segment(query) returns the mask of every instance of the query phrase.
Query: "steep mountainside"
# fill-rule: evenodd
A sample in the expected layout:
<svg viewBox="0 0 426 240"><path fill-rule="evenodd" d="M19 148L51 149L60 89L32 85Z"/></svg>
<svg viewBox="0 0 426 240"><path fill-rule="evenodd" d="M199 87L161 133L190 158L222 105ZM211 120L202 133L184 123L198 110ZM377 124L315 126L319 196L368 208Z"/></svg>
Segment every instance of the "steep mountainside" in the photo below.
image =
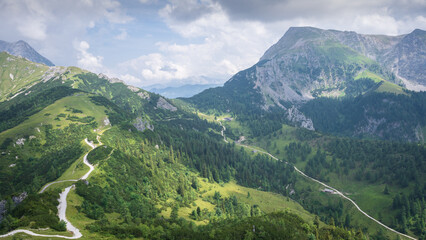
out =
<svg viewBox="0 0 426 240"><path fill-rule="evenodd" d="M0 101L14 98L14 96L34 84L41 79L42 79L45 73L48 69L48 67L42 64L34 63L26 59L13 56L5 52L0 52L0 61L1 65L0 72Z"/></svg>
<svg viewBox="0 0 426 240"><path fill-rule="evenodd" d="M402 78L408 89L413 90L419 90L426 91L426 31L416 29L411 33L403 37L399 43L388 53L383 54L383 58L382 62L391 68L392 70L397 76Z"/></svg>
<svg viewBox="0 0 426 240"><path fill-rule="evenodd" d="M233 145L225 143L219 133L221 128L218 124L202 120L192 113L183 111L161 96L125 84L119 80L95 74L73 67L47 67L3 52L0 64L5 66L0 83L6 82L17 86L1 94L0 114L0 235L18 228L22 228L46 235L76 236L58 216L58 193L63 192L68 200L67 219L80 230L84 239L119 239L136 237L150 239L220 239L229 234L244 237L258 236L246 232L245 227L255 222L262 236L286 236L290 239L307 239L316 234L321 240L335 235L345 239L362 239L363 232L354 237L355 231L325 225L291 199L286 197L286 185L294 184L296 177L290 166L263 156L240 150ZM282 195L256 190L260 183L266 189L270 189ZM287 213L272 213L286 208ZM94 165L94 172L89 171L89 164ZM87 145L99 146L92 151ZM190 222L203 223L200 227ZM282 229L278 232L269 226ZM276 205L271 208L271 199ZM20 233L16 237L27 237ZM12 71L15 77L8 76Z"/></svg>
<svg viewBox="0 0 426 240"><path fill-rule="evenodd" d="M16 42L12 43L0 40L0 52L4 51L9 53L15 56L20 56L25 58L33 62L40 63L44 64L48 66L54 66L54 64L49 60L41 55L36 51L27 43L24 41L20 40Z"/></svg>
<svg viewBox="0 0 426 240"><path fill-rule="evenodd" d="M353 32L344 32L332 30L325 30L309 27L290 28L278 42L268 49L258 63L252 67L236 74L221 88L209 89L187 100L205 112L214 109L223 112L230 112L241 115L245 115L254 109L266 113L281 114L281 122L291 121L297 126L301 126L311 130L316 129L318 119L312 119L312 110L308 117L301 107L307 102L326 97L337 100L342 98L350 99L372 95L376 95L384 101L385 93L409 95L418 95L414 92L406 93L405 87L421 91L426 84L423 80L426 79L426 69L420 66L426 66L425 31L416 30L409 34L395 37L376 35L364 35ZM382 112L389 117L386 106L371 106L372 102L366 101L354 101L360 104L357 108L365 110L358 122L347 122L355 125L350 127L351 131L345 131L344 135L357 136L366 135L386 139L417 141L423 141L424 115L423 109L418 107L417 102L406 110L411 111L408 115L418 115L410 123L393 115L392 120L386 119L369 119L368 114L375 112ZM323 115L336 110L323 108ZM318 123L318 130L329 132L322 125ZM403 135L391 133L396 129L400 132L409 132ZM332 129L332 133L342 133L337 129ZM374 131L379 125L380 133Z"/></svg>

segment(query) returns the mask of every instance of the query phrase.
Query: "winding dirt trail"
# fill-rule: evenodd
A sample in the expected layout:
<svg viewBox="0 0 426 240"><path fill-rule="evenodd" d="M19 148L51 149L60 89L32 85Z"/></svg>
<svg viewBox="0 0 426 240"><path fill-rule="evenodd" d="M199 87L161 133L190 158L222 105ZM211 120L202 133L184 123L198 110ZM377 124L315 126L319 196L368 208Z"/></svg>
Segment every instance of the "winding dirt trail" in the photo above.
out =
<svg viewBox="0 0 426 240"><path fill-rule="evenodd" d="M70 239L77 239L83 236L79 230L79 229L74 226L67 220L66 216L67 200L66 202L67 196L71 189L75 188L75 184L64 189L60 196L58 200L59 203L58 208L58 215L59 219L65 222L67 231L73 233L73 236L54 235L50 235L42 234L35 233L29 230L20 229L14 230L6 234L0 236L0 238L11 236L17 233L25 233L32 236L42 237ZM77 180L64 180L52 182L48 184L41 189L39 193L44 192L47 188L53 184L58 183L71 181L75 182L79 180L84 180L88 178L91 173L94 169L94 166L88 162L87 157L90 152L86 153L83 159L83 163L89 167L89 171L83 176ZM85 142L93 149L97 147L91 142L89 142L86 137ZM99 145L102 145L98 137Z"/></svg>
<svg viewBox="0 0 426 240"><path fill-rule="evenodd" d="M353 200L346 196L341 192L334 188L318 180L311 177L310 177L304 173L295 166L293 165L294 170L304 177L310 179L310 180L318 183L323 186L328 188L334 191L334 193L338 195L352 203L356 208L357 210L367 217L386 229L409 239L416 240L418 240L415 238L410 236L397 231L397 230L391 228L372 217L362 210ZM284 161L281 160L269 153L264 151L261 151L255 148L242 144L237 143L235 144L258 152L259 153L266 154L272 158L278 161L281 161L287 164L289 164L288 162ZM225 129L226 131L225 125L224 127L220 121L219 122L222 127L221 135L224 137L224 141L228 143L224 134Z"/></svg>

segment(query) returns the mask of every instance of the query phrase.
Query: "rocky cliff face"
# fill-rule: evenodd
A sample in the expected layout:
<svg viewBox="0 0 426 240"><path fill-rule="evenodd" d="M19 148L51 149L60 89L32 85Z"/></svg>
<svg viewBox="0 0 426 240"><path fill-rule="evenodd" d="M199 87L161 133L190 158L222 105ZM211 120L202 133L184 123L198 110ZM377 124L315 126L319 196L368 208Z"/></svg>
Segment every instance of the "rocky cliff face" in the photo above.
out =
<svg viewBox="0 0 426 240"><path fill-rule="evenodd" d="M393 72L397 76L401 78L408 89L413 90L426 90L426 60L426 31L417 29L407 35L395 36L373 35L363 35L352 32L341 32L335 31L335 36L344 44L372 59L377 61L385 67Z"/></svg>
<svg viewBox="0 0 426 240"><path fill-rule="evenodd" d="M426 32L422 30L416 30L409 34L400 36L364 35L353 32L330 30L325 30L309 27L297 27L289 29L279 41L267 50L255 67L255 77L247 76L247 81L253 81L256 89L260 91L264 100L264 108L275 106L283 107L283 102L298 102L307 100L320 96L335 97L344 96L347 84L365 72L372 73L391 84L404 85L411 90L426 90L426 49Z"/></svg>
<svg viewBox="0 0 426 240"><path fill-rule="evenodd" d="M25 58L33 62L40 63L44 64L48 66L54 66L54 64L49 60L41 55L36 51L27 43L26 42L21 40L13 43L6 42L0 40L0 52L4 51L7 52L12 55L16 56L20 56Z"/></svg>
<svg viewBox="0 0 426 240"><path fill-rule="evenodd" d="M357 60L350 63L358 62L364 57L372 61L370 64L378 64L380 67L374 66L374 71L388 80L397 84L404 84L409 90L420 91L426 90L426 47L426 31L417 29L409 34L397 36L373 35L365 35L347 31L325 30L308 27L297 27L295 28L290 28L282 38L265 53L261 60L274 61L278 60L281 65L281 69L288 65L288 59L292 57L296 62L308 55L313 59L308 60L311 64L317 62L321 63L322 68L326 70L327 66L334 67L345 66L341 63L349 63L347 60ZM320 59L318 54L336 60L337 66L323 61L315 61ZM315 47L326 51L315 51ZM315 70L315 64L308 66ZM342 68L344 72L348 70L347 68Z"/></svg>
<svg viewBox="0 0 426 240"><path fill-rule="evenodd" d="M392 74L391 69L379 64L375 59L383 59L382 55L397 45L399 37L374 36L360 35L353 32L344 32L306 27L307 28L290 28L286 34L274 45L267 51L256 66L256 88L260 89L264 97L266 105L282 105L282 101L297 102L311 99L318 96L338 97L344 95L348 83L354 80L359 74L368 71L394 84L401 84L400 80Z"/></svg>
<svg viewBox="0 0 426 240"><path fill-rule="evenodd" d="M405 36L388 52L384 54L383 59L381 62L391 69L398 76L402 77L407 87L412 90L419 90L426 91L426 31L417 29Z"/></svg>

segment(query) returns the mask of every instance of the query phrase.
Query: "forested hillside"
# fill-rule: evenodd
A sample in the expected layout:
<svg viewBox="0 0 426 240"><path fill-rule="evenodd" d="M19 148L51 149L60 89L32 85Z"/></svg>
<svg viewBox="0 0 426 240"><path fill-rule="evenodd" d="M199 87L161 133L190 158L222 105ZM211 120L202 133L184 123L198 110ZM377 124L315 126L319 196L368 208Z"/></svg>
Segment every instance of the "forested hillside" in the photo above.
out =
<svg viewBox="0 0 426 240"><path fill-rule="evenodd" d="M346 239L361 239L364 233L353 230L329 226L317 220L297 203L286 197L288 190L284 186L296 184L296 176L292 168L284 163L275 161L264 155L254 154L232 144L225 143L220 135L221 127L216 123L200 119L196 114L178 108L161 96L127 85L115 79L86 72L76 68L55 67L48 70L50 75L28 75L30 82L10 93L16 96L0 103L1 180L1 219L0 228L2 233L22 228L49 234L71 235L65 231L68 224L58 219L58 195L68 186L75 184L75 190L69 192L67 218L82 231L83 238L127 238L140 237L152 239L188 238L193 239L218 239L230 235L236 238L261 236L274 238L284 235L291 239L326 239L330 236L340 236ZM288 212L274 213L274 208L261 202L269 193L261 191L272 191L282 194L273 197L278 203L289 207ZM83 155L89 151L84 139L100 146L89 152L86 159L96 168L87 180L76 181L89 169L83 162ZM250 189L242 194L228 186ZM274 231L279 226L283 231ZM33 230L46 228L50 230Z"/></svg>

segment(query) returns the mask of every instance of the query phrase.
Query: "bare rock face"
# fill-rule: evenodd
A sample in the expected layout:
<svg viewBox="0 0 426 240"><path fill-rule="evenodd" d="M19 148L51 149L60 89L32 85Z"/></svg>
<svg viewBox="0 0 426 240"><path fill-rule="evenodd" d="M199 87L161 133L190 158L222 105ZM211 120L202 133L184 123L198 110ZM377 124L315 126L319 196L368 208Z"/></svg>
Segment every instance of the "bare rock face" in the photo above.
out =
<svg viewBox="0 0 426 240"><path fill-rule="evenodd" d="M111 78L106 75L102 73L101 73L97 75L99 76L98 77L109 81L111 83L123 83L124 85L124 81L121 80L117 78Z"/></svg>
<svg viewBox="0 0 426 240"><path fill-rule="evenodd" d="M148 120L145 120L140 117L138 117L137 119L136 117L136 121L133 125L137 130L142 132L146 129L148 129L152 131L154 131L154 126L150 124Z"/></svg>
<svg viewBox="0 0 426 240"><path fill-rule="evenodd" d="M140 89L139 88L134 86L128 85L127 88L133 92L138 92Z"/></svg>
<svg viewBox="0 0 426 240"><path fill-rule="evenodd" d="M150 98L150 97L149 93L145 91L140 91L142 92L138 92L137 95L143 99L145 99L149 100Z"/></svg>
<svg viewBox="0 0 426 240"><path fill-rule="evenodd" d="M12 199L15 204L16 205L20 204L28 195L28 193L26 192L22 192L21 194L17 196L13 196Z"/></svg>
<svg viewBox="0 0 426 240"><path fill-rule="evenodd" d="M315 130L312 120L309 118L308 118L294 106L293 106L289 109L288 110L288 115L287 117L290 121L303 128L305 128L309 130Z"/></svg>
<svg viewBox="0 0 426 240"><path fill-rule="evenodd" d="M177 108L165 100L164 98L160 97L158 100L157 104L157 108L158 108L169 110L173 112L178 110L177 109Z"/></svg>
<svg viewBox="0 0 426 240"><path fill-rule="evenodd" d="M149 101L150 97L149 93L139 88L134 86L128 85L127 88L133 92L138 94L137 95L143 99L148 99Z"/></svg>
<svg viewBox="0 0 426 240"><path fill-rule="evenodd" d="M17 56L19 56L27 59L33 62L40 63L44 64L48 66L54 66L54 64L49 60L41 55L36 51L27 43L26 42L21 40L13 43L6 42L0 40L0 52L5 51L12 55Z"/></svg>
<svg viewBox="0 0 426 240"><path fill-rule="evenodd" d="M298 27L289 29L279 41L265 52L260 61L256 66L256 75L255 82L257 87L264 97L266 108L270 105L276 105L282 108L282 101L289 102L298 102L308 100L318 96L336 97L343 95L348 82L352 81L360 73L366 70L373 72L389 81L400 84L401 80L392 75L393 70L384 63L384 56L398 45L401 39L406 39L401 36L395 37L367 35L363 35L352 32L345 32L307 27ZM377 62L382 61L382 65Z"/></svg>
<svg viewBox="0 0 426 240"><path fill-rule="evenodd" d="M66 71L67 69L66 67L62 67L54 66L55 67L50 67L49 70L44 73L42 77L42 81L45 82L46 82L52 79L56 80L60 78Z"/></svg>
<svg viewBox="0 0 426 240"><path fill-rule="evenodd" d="M383 58L382 62L388 65L397 76L401 76L408 82L407 87L409 87L411 82L413 86L418 85L426 87L426 31L416 29L411 33L403 37L400 42L398 42L392 50L387 53ZM414 88L409 90L423 90Z"/></svg>
<svg viewBox="0 0 426 240"><path fill-rule="evenodd" d="M263 73L258 76L264 79L257 79L271 85L271 81L280 82L274 84L277 94L290 87L303 98L309 98L309 92L316 89L329 89L341 86L360 71L366 69L375 70L378 75L382 75L386 80L400 84L404 81L407 88L417 91L426 89L426 31L418 29L407 35L393 36L359 34L354 32L330 30L325 30L309 27L294 27L289 29L279 41L266 51L260 62L265 61ZM293 99L290 93L284 99ZM368 60L372 60L379 64L374 63Z"/></svg>
<svg viewBox="0 0 426 240"><path fill-rule="evenodd" d="M425 90L426 86L426 31L417 29L408 34L397 36L371 35L364 35L353 32L343 32L335 31L335 35L341 42L366 56L371 59L375 60L391 71L398 77L402 79L408 89L416 91Z"/></svg>
<svg viewBox="0 0 426 240"><path fill-rule="evenodd" d="M1 200L0 203L0 223L1 223L4 217L7 213L7 201L5 200ZM27 199L28 193L26 192L22 192L21 194L17 196L13 196L12 199L12 200L15 205L15 206L20 204L26 197Z"/></svg>
<svg viewBox="0 0 426 240"><path fill-rule="evenodd" d="M105 117L103 120L104 126L108 126L111 125L110 121L108 117Z"/></svg>
<svg viewBox="0 0 426 240"><path fill-rule="evenodd" d="M24 138L19 138L21 139L17 139L16 144L16 145L21 146L23 146L25 143L26 139Z"/></svg>

